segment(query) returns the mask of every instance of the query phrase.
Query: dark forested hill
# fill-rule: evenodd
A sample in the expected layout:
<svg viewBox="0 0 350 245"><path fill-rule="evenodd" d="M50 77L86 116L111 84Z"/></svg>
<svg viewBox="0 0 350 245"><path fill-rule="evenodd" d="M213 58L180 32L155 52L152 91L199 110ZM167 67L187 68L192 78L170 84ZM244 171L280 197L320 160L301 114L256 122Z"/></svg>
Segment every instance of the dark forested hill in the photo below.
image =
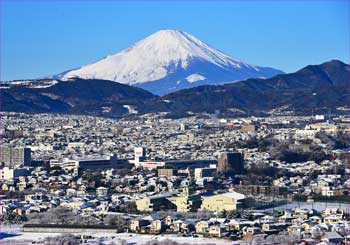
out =
<svg viewBox="0 0 350 245"><path fill-rule="evenodd" d="M169 101L168 105L169 111L189 111L198 112L202 111L213 112L218 109L222 111L226 111L234 108L253 111L266 110L283 107L290 108L297 110L305 110L321 108L334 108L345 105L349 103L350 66L340 61L333 60L319 65L310 65L294 73L279 75L269 79L250 79L230 84L214 86L202 86L175 92L162 97L163 100Z"/></svg>
<svg viewBox="0 0 350 245"><path fill-rule="evenodd" d="M326 110L344 106L350 104L350 66L340 61L334 60L318 65L310 65L294 73L279 75L269 79L251 79L223 85L208 85L182 90L160 97L154 95L142 89L111 81L94 79L86 80L77 78L67 81L44 80L3 83L1 90L2 111L29 112L33 113L42 112L58 112L93 115L116 116L122 116L132 113L160 112L164 111L179 115L183 115L190 111L195 112L207 112L212 113L219 109L222 113L233 111L260 112L278 108L292 109L303 112L320 109Z"/></svg>

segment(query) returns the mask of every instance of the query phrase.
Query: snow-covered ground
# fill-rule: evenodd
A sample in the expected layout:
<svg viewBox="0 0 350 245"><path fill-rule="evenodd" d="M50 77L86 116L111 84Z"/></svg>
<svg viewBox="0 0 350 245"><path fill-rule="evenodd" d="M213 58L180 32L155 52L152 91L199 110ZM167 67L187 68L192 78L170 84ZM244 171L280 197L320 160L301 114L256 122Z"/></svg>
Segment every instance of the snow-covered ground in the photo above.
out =
<svg viewBox="0 0 350 245"><path fill-rule="evenodd" d="M283 205L272 208L264 209L271 211L269 210L287 209L285 210L298 208L309 209L314 209L318 211L322 211L326 209L327 208L338 208L342 209L346 212L349 212L350 210L350 205L349 203L345 203L317 202L312 203L304 202L292 202L285 205Z"/></svg>
<svg viewBox="0 0 350 245"><path fill-rule="evenodd" d="M144 244L150 241L154 240L163 241L167 239L169 239L175 241L179 243L198 244L233 244L235 243L229 240L219 239L206 238L200 237L183 237L175 235L145 235L126 233L120 233L118 234L109 234L109 237L114 236L115 240L122 239L126 240L129 243L140 244ZM95 236L102 237L103 237L108 234L99 234Z"/></svg>
<svg viewBox="0 0 350 245"><path fill-rule="evenodd" d="M185 237L174 235L148 235L128 233L84 233L84 235L91 235L97 238L93 240L97 243L101 242L107 244L117 244L121 240L125 240L131 244L146 244L147 242L157 240L161 242L168 239L175 241L179 243L196 244L237 244L234 242L229 240L221 239L208 238L198 237ZM0 244L28 244L34 241L39 241L44 239L45 237L56 236L60 235L60 233L42 233L22 232L19 226L14 226L10 227L6 226L1 226L1 237ZM83 235L82 233L77 235Z"/></svg>

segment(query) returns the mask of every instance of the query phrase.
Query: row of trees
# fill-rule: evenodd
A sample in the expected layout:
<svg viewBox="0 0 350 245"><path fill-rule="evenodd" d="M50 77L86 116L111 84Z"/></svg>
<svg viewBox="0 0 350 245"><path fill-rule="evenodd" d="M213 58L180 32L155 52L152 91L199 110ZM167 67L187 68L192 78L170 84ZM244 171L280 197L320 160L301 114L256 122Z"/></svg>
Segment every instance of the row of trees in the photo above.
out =
<svg viewBox="0 0 350 245"><path fill-rule="evenodd" d="M74 245L79 244L81 243L81 239L77 236L75 236L71 234L65 234L57 236L44 238L45 239L44 243L48 245L52 244L69 245ZM145 243L147 245L189 245L191 244L183 243L179 243L173 240L169 239L165 239L160 241L158 240L152 240ZM126 240L122 239L118 239L118 241L109 243L107 242L102 244L106 244L115 245L115 244L122 245L127 245L128 243ZM206 243L208 244L203 244L206 245L213 245L215 244Z"/></svg>
<svg viewBox="0 0 350 245"><path fill-rule="evenodd" d="M246 241L242 244L249 244L264 245L285 244L298 244L296 243L300 242L300 237L296 235L282 234L278 234L274 235L270 235L266 237L262 236L257 236L250 239L244 240Z"/></svg>
<svg viewBox="0 0 350 245"><path fill-rule="evenodd" d="M69 245L81 244L81 239L77 236L70 234L62 234L62 235L51 237L46 237L44 243L45 244L49 245L52 244Z"/></svg>
<svg viewBox="0 0 350 245"><path fill-rule="evenodd" d="M262 139L258 139L257 137L252 137L245 141L240 141L228 146L232 148L256 148L262 152L269 152L272 158L291 163L292 162L314 161L319 163L324 160L330 159L330 156L326 154L324 150L317 144L310 140L304 140L300 142L303 144L309 146L310 149L305 151L299 150L293 150L288 147L294 143L290 141L281 141L274 138L273 135L269 135ZM315 138L320 140L322 144L325 144L327 150L344 149L350 147L350 134L348 133L340 132L335 135L327 134L323 132L320 132L316 134Z"/></svg>
<svg viewBox="0 0 350 245"><path fill-rule="evenodd" d="M98 217L94 215L81 215L75 212L68 208L62 207L58 207L49 210L49 211L41 213L33 213L28 215L28 224L56 224L79 225L111 225L115 226L121 230L125 227L129 225L127 220L120 215L102 215Z"/></svg>

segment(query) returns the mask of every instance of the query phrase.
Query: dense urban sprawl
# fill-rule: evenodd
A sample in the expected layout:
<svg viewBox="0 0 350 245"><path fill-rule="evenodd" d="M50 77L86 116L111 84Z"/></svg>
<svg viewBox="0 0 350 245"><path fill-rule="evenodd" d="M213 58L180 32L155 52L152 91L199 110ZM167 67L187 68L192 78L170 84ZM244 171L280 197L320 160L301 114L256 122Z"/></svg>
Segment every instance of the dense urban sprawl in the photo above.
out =
<svg viewBox="0 0 350 245"><path fill-rule="evenodd" d="M146 241L150 244L161 243L215 243L222 242L234 244L350 244L350 203L349 199L350 181L350 121L348 117L332 115L298 116L274 115L267 117L223 118L215 115L203 114L181 119L166 119L163 114L151 114L123 119L113 119L74 115L3 113L2 119L1 176L1 222L5 227L12 226L19 228L19 237L10 236L11 230L3 234L3 243L10 243L15 241L47 243L59 243L64 240L84 244L124 244ZM29 239L25 234L49 234Z"/></svg>

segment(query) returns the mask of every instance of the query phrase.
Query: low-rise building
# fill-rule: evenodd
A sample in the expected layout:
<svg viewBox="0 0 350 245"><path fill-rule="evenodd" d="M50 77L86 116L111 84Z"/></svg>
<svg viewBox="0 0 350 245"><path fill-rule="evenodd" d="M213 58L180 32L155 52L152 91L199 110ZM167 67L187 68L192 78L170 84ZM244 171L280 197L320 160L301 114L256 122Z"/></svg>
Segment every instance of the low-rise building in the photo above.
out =
<svg viewBox="0 0 350 245"><path fill-rule="evenodd" d="M203 210L215 211L218 212L235 210L243 204L243 202L246 198L246 196L242 194L235 192L228 192L226 193L203 197L201 208Z"/></svg>

